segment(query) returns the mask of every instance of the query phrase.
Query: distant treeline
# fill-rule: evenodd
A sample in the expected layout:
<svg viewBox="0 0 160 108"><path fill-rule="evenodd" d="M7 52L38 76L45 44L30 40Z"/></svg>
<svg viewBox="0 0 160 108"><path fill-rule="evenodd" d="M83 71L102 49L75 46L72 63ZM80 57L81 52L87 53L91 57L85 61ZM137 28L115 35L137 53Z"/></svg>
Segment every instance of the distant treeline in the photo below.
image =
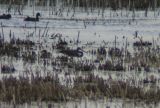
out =
<svg viewBox="0 0 160 108"><path fill-rule="evenodd" d="M154 9L160 6L160 0L68 0L69 2L69 4L73 4L73 6L88 7L106 8L110 8L114 10L119 9L125 8L128 9L132 10L133 9L145 9L147 8Z"/></svg>
<svg viewBox="0 0 160 108"><path fill-rule="evenodd" d="M20 4L27 5L29 1L31 4L34 3L37 5L41 5L44 6L48 4L50 4L50 6L55 6L57 4L61 3L63 7L64 6L78 7L91 8L110 8L114 10L121 9L123 8L132 10L133 9L154 9L160 7L160 0L0 0L0 4L13 4L22 5Z"/></svg>

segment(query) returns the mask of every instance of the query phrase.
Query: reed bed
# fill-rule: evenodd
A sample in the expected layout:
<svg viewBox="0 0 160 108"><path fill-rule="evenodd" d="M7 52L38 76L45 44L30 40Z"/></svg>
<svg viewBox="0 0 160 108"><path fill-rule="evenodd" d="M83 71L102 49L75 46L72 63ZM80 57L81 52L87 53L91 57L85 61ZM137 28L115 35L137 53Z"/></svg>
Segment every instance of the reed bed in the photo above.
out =
<svg viewBox="0 0 160 108"><path fill-rule="evenodd" d="M152 76L147 79L143 78L140 80L136 78L128 79L122 76L120 81L119 79L114 80L109 74L109 78L102 78L93 74L95 71L98 72L105 71L106 73L113 72L118 72L122 74L129 72L134 72L135 74L139 72L152 73L152 68L154 68L154 72L157 73L159 72L160 61L159 46L158 42L153 43L147 42L141 39L133 44L132 48L133 52L128 49L129 45L125 36L123 44L125 45L119 48L117 45L117 40L115 35L114 45L110 47L106 46L98 46L97 48L89 47L88 44L84 44L81 48L78 47L79 39L75 40L68 40L62 39L62 35L52 35L50 36L46 33L48 32L47 23L46 27L42 35L39 34L39 40L47 37L54 39L54 44L48 44L46 39L46 44L36 43L28 39L28 34L24 40L15 38L13 34L10 34L10 40L5 41L5 37L3 32L2 32L2 36L0 39L0 45L1 73L4 75L11 75L12 76L6 77L0 78L0 101L11 102L15 104L36 101L52 101L56 102L67 101L77 99L81 99L85 97L92 99L96 99L103 98L112 99L114 98L149 101L160 101L160 90L158 87L159 79ZM19 70L16 67L7 65L3 62L7 62L5 61L13 63L16 62L21 61L23 66L30 69L23 70L27 71L26 73ZM87 55L92 56L92 59L83 59L83 57L79 56L79 48L81 49L80 53L84 53ZM40 66L36 69L40 69L33 71L31 65L30 67L26 65L27 63L33 65ZM12 75L17 72L16 70L24 74L14 77ZM64 74L64 79L60 80L59 74ZM150 87L146 91L145 84ZM32 38L34 34L31 34L30 38ZM80 73L84 71L85 75ZM73 47L77 47L77 49L71 48ZM46 69L51 68L51 71ZM136 35L135 38L139 38ZM71 77L72 74L75 77ZM64 80L64 83L60 82ZM3 31L3 25L2 27L2 31Z"/></svg>
<svg viewBox="0 0 160 108"><path fill-rule="evenodd" d="M132 86L127 83L120 81L107 81L99 77L98 77L91 74L84 78L80 77L75 78L73 87L64 86L59 83L57 78L55 77L47 76L45 77L33 76L30 81L29 78L23 77L15 78L11 76L7 78L8 77L4 77L4 78L0 80L0 101L18 104L34 102L46 102L50 101L57 102L65 102L77 99L83 99L84 97L88 97L88 98L93 100L106 98L111 100L115 98L120 99L125 99L136 100L152 102L158 102L160 99L160 94L159 96L160 91L159 89L155 91L155 89L151 88L147 91L145 92L142 88L134 86Z"/></svg>
<svg viewBox="0 0 160 108"><path fill-rule="evenodd" d="M11 76L8 78L3 78L0 83L1 85L0 87L1 101L17 103L31 102L36 101L60 101L65 101L67 97L67 93L68 89L63 86L59 84L58 79L57 81L53 78L48 76L46 77L39 77L37 76L31 79L31 81L30 82L29 78L23 77L19 77L19 79L15 78Z"/></svg>

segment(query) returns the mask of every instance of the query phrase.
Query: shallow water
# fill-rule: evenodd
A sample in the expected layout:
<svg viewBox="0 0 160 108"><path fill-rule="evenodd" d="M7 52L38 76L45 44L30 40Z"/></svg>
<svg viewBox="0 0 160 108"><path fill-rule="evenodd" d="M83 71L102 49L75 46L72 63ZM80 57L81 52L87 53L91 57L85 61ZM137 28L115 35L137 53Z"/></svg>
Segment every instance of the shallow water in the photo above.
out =
<svg viewBox="0 0 160 108"><path fill-rule="evenodd" d="M110 101L99 100L95 101L83 100L80 101L76 100L78 101L73 101L64 103L63 101L63 103L59 103L45 102L39 103L33 102L29 104L25 103L26 104L16 105L4 103L1 103L0 106L2 108L13 108L13 106L16 106L16 108L159 108L160 106L160 104L156 104L150 103L141 102L125 101L125 102L121 100L113 100L112 102Z"/></svg>
<svg viewBox="0 0 160 108"><path fill-rule="evenodd" d="M122 38L123 36L127 37L129 42L131 42L135 41L134 36L135 31L139 31L139 36L143 36L145 41L146 40L151 40L154 38L157 42L157 44L160 44L159 39L160 31L160 17L157 17L155 20L152 16L153 12L150 12L148 18L144 18L143 13L144 12L137 12L137 16L140 15L134 22L129 22L131 19L131 17L125 17L123 20L123 17L117 16L119 17L114 18L114 15L110 17L109 14L109 10L106 10L106 13L105 20L97 20L94 25L93 20L89 20L85 22L84 21L68 20L56 20L53 18L58 18L62 19L65 18L70 19L73 13L72 11L67 18L66 13L65 11L62 16L48 15L49 11L40 10L42 15L40 22L35 23L29 22L24 22L23 20L27 15L32 16L32 10L27 8L28 9L24 10L24 15L22 16L17 15L13 15L13 18L10 20L0 20L4 26L3 31L4 29L5 40L9 40L9 33L10 29L14 33L15 37L19 37L20 38L25 39L27 34L33 32L35 32L35 24L37 28L37 30L35 34L33 38L32 36L31 39L37 41L38 39L38 34L39 30L43 32L46 26L47 22L49 22L48 26L49 32L48 30L48 34L58 33L62 34L65 38L69 40L69 39L76 40L77 38L78 33L80 30L80 39L83 43L96 41L95 42L99 44L96 47L101 45L103 40L107 41L112 42L114 41L115 35L119 37L118 41L123 42ZM51 103L54 108L108 108L122 108L159 108L160 106L159 104L156 105L152 104L140 103L134 104L133 100L132 102L127 102L116 100L111 102L109 101L97 100L99 101L87 101L83 100L81 101L62 103ZM97 13L92 14L88 15L84 12L76 12L74 19L79 19L83 20L90 19L102 19L102 17L97 15ZM48 107L48 103L39 103L39 105L36 104L38 103L32 102L34 103L30 104L17 105L16 108L46 108ZM112 77L116 79L120 79L123 77L115 77L118 76L115 72L99 72L95 71L95 74L97 74L102 77L107 78L110 73ZM145 77L144 73L139 73L136 74L132 72L130 74L129 72L124 74L130 79L130 78L140 76L140 78ZM16 62L18 61L13 61L14 65L15 65L16 69L20 69L17 71L22 71L24 67L22 65L22 61ZM13 104L1 103L0 106L2 108L13 108ZM155 72L152 73L159 77L159 74ZM4 10L0 10L0 14L4 12L5 12L5 8ZM53 42L53 41L46 38L47 41ZM64 77L64 73L59 75ZM122 75L118 75L120 76L124 75L122 73L118 73ZM40 11L37 8L36 12ZM84 23L86 24L86 28L85 29ZM116 20L110 20L113 18ZM53 68L47 68L51 70ZM17 77L19 73L16 73ZM4 75L0 75L1 78ZM30 65L27 67L31 67Z"/></svg>

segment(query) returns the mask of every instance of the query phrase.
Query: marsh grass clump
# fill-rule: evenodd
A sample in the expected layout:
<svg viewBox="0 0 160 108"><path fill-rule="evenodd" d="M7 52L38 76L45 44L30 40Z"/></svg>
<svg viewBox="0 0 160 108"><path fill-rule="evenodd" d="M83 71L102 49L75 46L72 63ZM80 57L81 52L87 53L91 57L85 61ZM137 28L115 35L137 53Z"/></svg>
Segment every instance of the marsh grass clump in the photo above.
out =
<svg viewBox="0 0 160 108"><path fill-rule="evenodd" d="M87 97L90 99L101 99L105 97L109 98L130 99L134 99L144 101L159 101L160 99L160 90L155 90L154 87L146 91L142 88L134 86L129 85L127 82L108 80L103 80L105 79L93 75L91 74L84 77L78 77L74 79L74 85L71 87L65 85L61 85L61 84L58 78L50 76L45 76L41 77L37 75L38 76L32 76L31 79L28 77L23 77L19 76L19 78L15 78L11 76L9 77L3 77L0 81L0 101L9 102L15 103L16 104L28 102L43 101L47 102L48 101L59 102L73 100L77 99L81 99L85 97Z"/></svg>
<svg viewBox="0 0 160 108"><path fill-rule="evenodd" d="M73 89L75 92L75 97L80 96L82 98L83 96L87 96L91 98L96 98L94 99L105 97L112 98L116 98L125 99L123 98L130 99L134 99L144 101L156 101L160 100L160 96L159 94L160 90L158 88L157 92L154 86L152 89L152 87L147 91L143 90L145 89L140 87L130 85L126 82L109 80L104 80L104 79L97 76L92 75L88 75L88 76L84 78L80 77L75 80L75 87L74 85ZM78 93L80 94L77 94Z"/></svg>
<svg viewBox="0 0 160 108"><path fill-rule="evenodd" d="M37 100L44 101L63 101L68 100L64 98L66 98L67 88L65 88L58 83L58 81L55 81L54 78L50 77L51 76L43 77L34 77L30 82L29 78L19 77L19 79L15 78L11 76L8 78L3 78L0 82L0 99L1 101L10 102L22 103L26 102L39 101Z"/></svg>
<svg viewBox="0 0 160 108"><path fill-rule="evenodd" d="M75 70L77 71L88 72L86 71L90 72L94 70L95 68L96 67L92 64L89 64L85 63L87 64L83 63L78 63L76 64L75 65Z"/></svg>
<svg viewBox="0 0 160 108"><path fill-rule="evenodd" d="M37 59L37 54L33 51L29 51L24 53L23 52L22 57L23 61L31 63L35 63Z"/></svg>
<svg viewBox="0 0 160 108"><path fill-rule="evenodd" d="M16 46L14 46L9 43L5 43L1 46L0 47L0 53L1 51L0 56L7 56L18 57L19 51L20 53L20 48Z"/></svg>

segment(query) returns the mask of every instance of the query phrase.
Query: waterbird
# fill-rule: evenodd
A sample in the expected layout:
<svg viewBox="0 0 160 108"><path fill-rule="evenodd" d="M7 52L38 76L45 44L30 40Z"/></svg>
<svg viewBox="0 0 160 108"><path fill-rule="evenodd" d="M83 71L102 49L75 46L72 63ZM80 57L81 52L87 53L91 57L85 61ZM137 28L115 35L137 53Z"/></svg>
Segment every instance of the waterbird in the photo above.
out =
<svg viewBox="0 0 160 108"><path fill-rule="evenodd" d="M36 22L34 21L39 21L39 17L42 15L39 13L37 13L36 16L36 18L34 18L27 16L28 17L23 20L25 21L31 21Z"/></svg>
<svg viewBox="0 0 160 108"><path fill-rule="evenodd" d="M0 15L0 19L11 19L11 14L2 14L4 15Z"/></svg>

